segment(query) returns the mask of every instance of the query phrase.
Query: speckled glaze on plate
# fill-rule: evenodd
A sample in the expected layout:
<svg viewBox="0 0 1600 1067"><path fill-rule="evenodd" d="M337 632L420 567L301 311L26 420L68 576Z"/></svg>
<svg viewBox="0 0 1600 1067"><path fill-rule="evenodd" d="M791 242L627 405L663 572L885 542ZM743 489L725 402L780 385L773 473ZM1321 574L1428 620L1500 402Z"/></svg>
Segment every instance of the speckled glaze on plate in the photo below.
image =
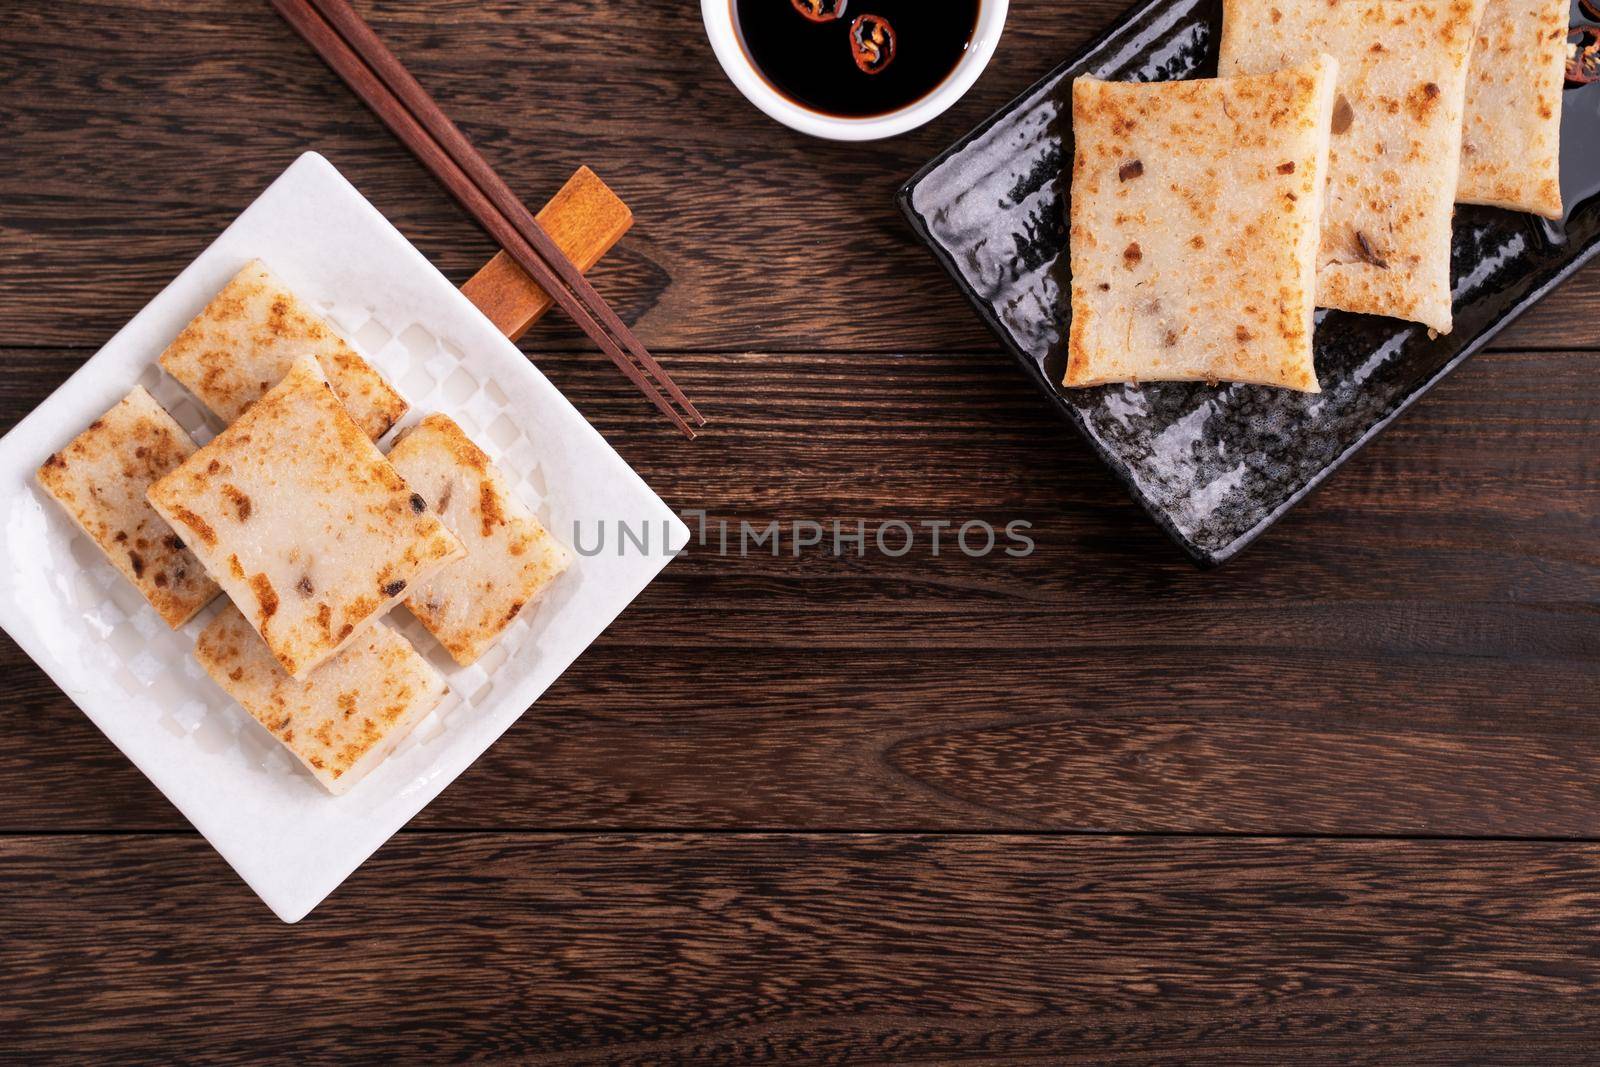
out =
<svg viewBox="0 0 1600 1067"><path fill-rule="evenodd" d="M1059 385L1064 372L1069 288L1064 170L1071 159L1070 83L1080 73L1111 80L1150 81L1214 76L1220 16L1219 0L1155 0L1134 9L1106 33L920 171L899 192L897 200L913 226L997 335L1152 515L1197 562L1210 566L1232 558L1420 395L1600 249L1600 83L1566 90L1563 115L1562 179L1567 218L1561 223L1492 208L1458 206L1453 244L1454 331L1431 340L1426 328L1391 319L1319 310L1315 357L1323 393L1308 395L1261 387L1168 383L1069 390ZM1587 24L1574 5L1573 25Z"/></svg>

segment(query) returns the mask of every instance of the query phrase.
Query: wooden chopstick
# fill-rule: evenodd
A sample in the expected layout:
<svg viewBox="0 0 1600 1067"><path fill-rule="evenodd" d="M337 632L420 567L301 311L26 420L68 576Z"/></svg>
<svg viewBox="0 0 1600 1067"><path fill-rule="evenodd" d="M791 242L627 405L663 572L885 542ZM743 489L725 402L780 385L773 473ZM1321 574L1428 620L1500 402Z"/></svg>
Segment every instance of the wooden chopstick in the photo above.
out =
<svg viewBox="0 0 1600 1067"><path fill-rule="evenodd" d="M291 25L529 275L555 299L641 391L689 438L696 436L692 427L642 374L634 359L653 375L697 426L706 420L507 187L436 104L343 0L270 0L277 11Z"/></svg>
<svg viewBox="0 0 1600 1067"><path fill-rule="evenodd" d="M589 310L658 381L700 426L705 420L627 326L593 288L580 270L565 256L527 208L422 87L345 0L310 0L311 5L327 20L448 153Z"/></svg>

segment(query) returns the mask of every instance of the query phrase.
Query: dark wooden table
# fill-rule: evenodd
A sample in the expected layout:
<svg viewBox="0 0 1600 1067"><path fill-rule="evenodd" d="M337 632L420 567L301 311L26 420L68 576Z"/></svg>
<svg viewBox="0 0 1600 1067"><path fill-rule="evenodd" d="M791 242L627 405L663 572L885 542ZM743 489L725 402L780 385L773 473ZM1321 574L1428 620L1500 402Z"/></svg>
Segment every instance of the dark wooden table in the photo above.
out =
<svg viewBox="0 0 1600 1067"><path fill-rule="evenodd" d="M825 145L785 131L749 108L714 67L694 3L663 0L385 0L362 9L511 181L536 203L588 162L633 205L638 223L594 278L716 422L700 442L680 441L564 320L541 324L523 347L670 504L738 521L1028 520L1038 547L1031 557L732 556L696 548L673 564L514 729L301 925L282 926L160 796L9 640L0 641L0 1057L230 1060L262 1055L744 1062L946 1060L1594 1062L1600 1000L1600 269L1582 274L1454 375L1234 564L1202 574L1171 546L1003 355L897 218L891 190L930 156L1106 25L1124 0L1016 0L1000 53L971 96L931 126L885 145ZM5 3L0 28L0 420L7 429L69 375L303 149L317 148L458 283L494 251L484 236L261 3L232 0Z"/></svg>

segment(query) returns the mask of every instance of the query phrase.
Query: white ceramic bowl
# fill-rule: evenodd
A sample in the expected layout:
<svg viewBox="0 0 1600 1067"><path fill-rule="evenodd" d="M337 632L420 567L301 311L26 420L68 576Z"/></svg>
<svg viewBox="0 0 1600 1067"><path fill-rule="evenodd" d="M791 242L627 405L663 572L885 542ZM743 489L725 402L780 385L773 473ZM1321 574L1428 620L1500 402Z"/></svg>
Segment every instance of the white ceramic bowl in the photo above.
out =
<svg viewBox="0 0 1600 1067"><path fill-rule="evenodd" d="M733 18L733 0L702 0L703 20L716 57L732 82L750 102L773 119L801 132L823 138L848 141L865 141L892 137L925 124L949 108L969 90L989 62L1003 31L1010 0L982 0L971 44L953 70L937 88L906 107L885 114L861 118L838 117L811 110L778 93L754 67L739 40Z"/></svg>

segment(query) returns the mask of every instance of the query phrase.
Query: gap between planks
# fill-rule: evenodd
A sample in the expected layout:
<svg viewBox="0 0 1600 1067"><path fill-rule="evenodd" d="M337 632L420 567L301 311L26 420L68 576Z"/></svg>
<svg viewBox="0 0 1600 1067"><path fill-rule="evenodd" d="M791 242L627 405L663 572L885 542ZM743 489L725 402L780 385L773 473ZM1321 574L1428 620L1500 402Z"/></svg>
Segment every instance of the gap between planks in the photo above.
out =
<svg viewBox="0 0 1600 1067"><path fill-rule="evenodd" d="M917 838L1070 839L1281 842L1285 841L1361 843L1488 843L1570 845L1600 845L1600 836L1414 834L1211 831L1197 832L1096 830L1090 829L1001 829L991 830L783 828L580 827L449 827L403 828L390 838L465 836L541 838L632 838L657 837L710 838ZM0 840L143 837L153 839L193 839L201 836L194 830L103 829L27 830L0 830Z"/></svg>

